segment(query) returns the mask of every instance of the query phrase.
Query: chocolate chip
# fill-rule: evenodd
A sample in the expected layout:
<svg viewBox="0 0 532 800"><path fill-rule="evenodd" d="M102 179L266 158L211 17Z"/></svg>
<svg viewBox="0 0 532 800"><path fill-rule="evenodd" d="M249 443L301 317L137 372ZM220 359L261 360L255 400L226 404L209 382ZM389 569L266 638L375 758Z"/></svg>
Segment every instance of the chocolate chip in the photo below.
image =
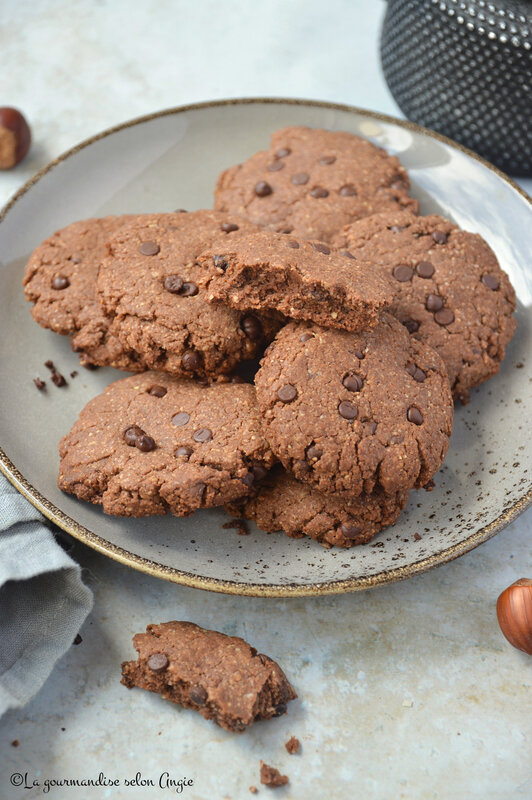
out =
<svg viewBox="0 0 532 800"><path fill-rule="evenodd" d="M304 333L300 335L300 341L304 343L304 342L309 341L309 340L314 338L313 334L309 333Z"/></svg>
<svg viewBox="0 0 532 800"><path fill-rule="evenodd" d="M343 524L341 526L341 531L344 536L349 539L356 539L362 532L362 527L352 524L349 525Z"/></svg>
<svg viewBox="0 0 532 800"><path fill-rule="evenodd" d="M345 388L352 392L359 392L363 387L363 379L356 375L351 374L344 376L342 383Z"/></svg>
<svg viewBox="0 0 532 800"><path fill-rule="evenodd" d="M255 194L259 197L265 197L271 194L273 192L271 185L264 181L260 181L255 185L254 190Z"/></svg>
<svg viewBox="0 0 532 800"><path fill-rule="evenodd" d="M150 241L146 241L141 243L139 247L139 251L142 255L151 256L158 254L160 251L160 247L156 242Z"/></svg>
<svg viewBox="0 0 532 800"><path fill-rule="evenodd" d="M173 416L171 420L173 425L179 427L183 427L188 423L190 419L190 415L186 412L180 412Z"/></svg>
<svg viewBox="0 0 532 800"><path fill-rule="evenodd" d="M222 270L225 271L228 265L227 261L225 256L221 255L214 255L213 258L213 265L217 268Z"/></svg>
<svg viewBox="0 0 532 800"><path fill-rule="evenodd" d="M275 154L277 158L283 158L291 154L291 149L286 147L282 148L280 148Z"/></svg>
<svg viewBox="0 0 532 800"><path fill-rule="evenodd" d="M309 473L311 471L311 467L307 463L306 461L302 460L296 460L293 465L295 474L298 475Z"/></svg>
<svg viewBox="0 0 532 800"><path fill-rule="evenodd" d="M318 162L320 164L324 165L328 165L332 164L336 161L336 157L334 156L325 156L321 158L320 158Z"/></svg>
<svg viewBox="0 0 532 800"><path fill-rule="evenodd" d="M377 423L373 421L372 420L369 424L368 422L368 429L370 434L373 435L375 432L377 428Z"/></svg>
<svg viewBox="0 0 532 800"><path fill-rule="evenodd" d="M483 284L488 288L494 291L499 288L499 283L498 279L494 276L486 272L481 279Z"/></svg>
<svg viewBox="0 0 532 800"><path fill-rule="evenodd" d="M149 390L149 394L155 396L159 398L161 398L165 396L167 392L167 390L164 386L158 385L153 385Z"/></svg>
<svg viewBox="0 0 532 800"><path fill-rule="evenodd" d="M244 484L249 488L253 485L255 481L255 477L252 471L250 471L241 479Z"/></svg>
<svg viewBox="0 0 532 800"><path fill-rule="evenodd" d="M321 447L317 445L312 445L307 449L306 454L307 458L311 460L317 460L323 455L323 451Z"/></svg>
<svg viewBox="0 0 532 800"><path fill-rule="evenodd" d="M318 242L316 243L312 243L312 247L317 251L323 254L330 254L330 248L328 247L324 244Z"/></svg>
<svg viewBox="0 0 532 800"><path fill-rule="evenodd" d="M174 213L188 213L186 209L180 208L178 208L174 210Z"/></svg>
<svg viewBox="0 0 532 800"><path fill-rule="evenodd" d="M188 457L193 454L193 450L191 447L185 446L181 446L177 448L175 452L175 456L184 456Z"/></svg>
<svg viewBox="0 0 532 800"><path fill-rule="evenodd" d="M339 192L340 195L345 197L356 196L357 194L357 190L355 186L351 184L347 184L342 187Z"/></svg>
<svg viewBox="0 0 532 800"><path fill-rule="evenodd" d="M126 443L130 446L135 446L138 436L143 435L144 431L140 427L136 425L132 425L125 429L123 436Z"/></svg>
<svg viewBox="0 0 532 800"><path fill-rule="evenodd" d="M184 297L191 297L197 295L199 290L197 284L193 282L184 282L182 288L179 292L180 295Z"/></svg>
<svg viewBox="0 0 532 800"><path fill-rule="evenodd" d="M201 366L202 361L200 355L196 351L190 350L186 350L181 359L181 363L184 369L189 371L193 371L198 370Z"/></svg>
<svg viewBox="0 0 532 800"><path fill-rule="evenodd" d="M365 358L365 354L363 351L359 350L355 350L354 353L354 354L359 360L363 360Z"/></svg>
<svg viewBox="0 0 532 800"><path fill-rule="evenodd" d="M446 326L452 323L455 319L454 314L449 308L444 308L434 313L434 319L438 324L442 326Z"/></svg>
<svg viewBox="0 0 532 800"><path fill-rule="evenodd" d="M444 244L447 242L448 236L444 232L440 231L434 231L432 234L432 238L436 244Z"/></svg>
<svg viewBox="0 0 532 800"><path fill-rule="evenodd" d="M267 166L267 170L271 172L279 171L279 170L283 169L285 165L282 161L274 161Z"/></svg>
<svg viewBox="0 0 532 800"><path fill-rule="evenodd" d="M342 251L342 255L345 257L356 260L356 258L352 253L347 250L343 250L345 251Z"/></svg>
<svg viewBox="0 0 532 800"><path fill-rule="evenodd" d="M81 263L82 261L82 256L79 254L74 254L71 259L72 263L77 264Z"/></svg>
<svg viewBox="0 0 532 800"><path fill-rule="evenodd" d="M81 644L83 640L80 634L78 633L74 639L72 644L77 646L77 645Z"/></svg>
<svg viewBox="0 0 532 800"><path fill-rule="evenodd" d="M294 240L289 240L286 242L286 246L291 248L294 249L299 249L300 246L298 242Z"/></svg>
<svg viewBox="0 0 532 800"><path fill-rule="evenodd" d="M412 376L416 381L421 383L425 381L426 377L426 373L422 370L416 366L413 376Z"/></svg>
<svg viewBox="0 0 532 800"><path fill-rule="evenodd" d="M135 445L137 448L143 452L149 452L155 449L155 443L154 439L150 436L146 434L141 434L136 438Z"/></svg>
<svg viewBox="0 0 532 800"><path fill-rule="evenodd" d="M166 276L163 283L164 287L168 292L173 293L179 294L184 284L184 281L182 277L174 274Z"/></svg>
<svg viewBox="0 0 532 800"><path fill-rule="evenodd" d="M247 338L253 341L257 341L262 337L263 331L261 322L254 314L248 314L241 319L240 326Z"/></svg>
<svg viewBox="0 0 532 800"><path fill-rule="evenodd" d="M415 320L409 318L405 320L402 320L402 323L409 333L413 334L411 333L417 332L420 326L420 323Z"/></svg>
<svg viewBox="0 0 532 800"><path fill-rule="evenodd" d="M201 500L206 488L206 484L202 482L198 482L189 488L189 493L191 497L197 500Z"/></svg>
<svg viewBox="0 0 532 800"><path fill-rule="evenodd" d="M353 420L357 418L358 414L358 410L356 406L349 401L341 401L338 406L338 411L341 416L345 419L349 420Z"/></svg>
<svg viewBox="0 0 532 800"><path fill-rule="evenodd" d="M295 185L305 185L309 180L309 176L307 173L301 172L302 173L297 173L293 175L292 179L292 183Z"/></svg>
<svg viewBox="0 0 532 800"><path fill-rule="evenodd" d="M328 196L329 195L329 191L322 187L318 186L314 188L313 188L311 192L311 196L315 198L324 198Z"/></svg>
<svg viewBox="0 0 532 800"><path fill-rule="evenodd" d="M261 481L265 479L268 474L268 470L264 466L260 465L254 465L251 469L252 472L256 481Z"/></svg>
<svg viewBox="0 0 532 800"><path fill-rule="evenodd" d="M393 276L400 282L407 282L412 280L413 274L413 270L409 266L405 265L396 265L393 270Z"/></svg>
<svg viewBox="0 0 532 800"><path fill-rule="evenodd" d="M189 697L191 701L197 705L204 706L209 695L207 692L202 686L196 685L191 687L189 691Z"/></svg>
<svg viewBox="0 0 532 800"><path fill-rule="evenodd" d="M237 224L228 222L225 222L220 225L222 231L227 233L239 230L239 226Z"/></svg>
<svg viewBox="0 0 532 800"><path fill-rule="evenodd" d="M407 419L408 421L417 425L421 425L423 422L423 417L419 409L412 405L407 412Z"/></svg>
<svg viewBox="0 0 532 800"><path fill-rule="evenodd" d="M417 264L416 268L416 272L419 277L426 279L431 278L434 273L435 269L431 262L426 261L422 261Z"/></svg>
<svg viewBox="0 0 532 800"><path fill-rule="evenodd" d="M66 288L71 284L68 278L62 275L58 275L53 278L52 283L52 288L56 290L62 290Z"/></svg>
<svg viewBox="0 0 532 800"><path fill-rule="evenodd" d="M45 382L38 377L34 379L33 380L33 381L36 387L39 391L42 391L45 387L46 386Z"/></svg>
<svg viewBox="0 0 532 800"><path fill-rule="evenodd" d="M55 371L53 371L51 375L51 381L58 387L62 387L68 384L66 380L62 374Z"/></svg>
<svg viewBox="0 0 532 800"><path fill-rule="evenodd" d="M416 365L412 362L410 362L406 364L405 368L408 373L413 377L415 373L416 367Z"/></svg>
<svg viewBox="0 0 532 800"><path fill-rule="evenodd" d="M277 393L278 398L284 403L289 403L293 401L297 396L297 390L292 384L287 384L281 387L280 387Z"/></svg>
<svg viewBox="0 0 532 800"><path fill-rule="evenodd" d="M210 441L213 437L212 431L208 428L200 428L193 433L193 438L196 442L203 443Z"/></svg>
<svg viewBox="0 0 532 800"><path fill-rule="evenodd" d="M282 703L276 706L274 710L273 716L276 717L280 716L286 713L287 709L287 705Z"/></svg>
<svg viewBox="0 0 532 800"><path fill-rule="evenodd" d="M425 305L428 311L434 312L438 311L443 308L443 300L440 296L433 294L429 294L426 299Z"/></svg>
<svg viewBox="0 0 532 800"><path fill-rule="evenodd" d="M169 665L169 661L168 657L164 654L160 653L154 653L148 658L147 665L153 672L161 672L166 670Z"/></svg>

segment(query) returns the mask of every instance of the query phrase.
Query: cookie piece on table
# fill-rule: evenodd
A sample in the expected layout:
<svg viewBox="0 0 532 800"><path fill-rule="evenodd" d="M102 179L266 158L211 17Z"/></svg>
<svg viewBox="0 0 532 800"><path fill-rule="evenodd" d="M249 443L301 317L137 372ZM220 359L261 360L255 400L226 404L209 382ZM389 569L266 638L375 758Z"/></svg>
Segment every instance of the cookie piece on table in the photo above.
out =
<svg viewBox="0 0 532 800"><path fill-rule="evenodd" d="M289 127L277 131L272 135L269 149L257 153L242 164L231 167L219 176L215 193L215 208L224 212L241 215L258 225L300 237L328 242L348 223L376 212L407 207L417 212L418 202L408 195L409 181L407 173L397 158L368 141L348 132L332 131L302 127Z"/></svg>
<svg viewBox="0 0 532 800"><path fill-rule="evenodd" d="M295 477L326 493L369 494L378 489L391 493L425 485L439 468L447 451L452 428L453 404L446 369L440 357L432 348L412 338L398 320L383 311L379 324L372 331L353 333L321 328L314 324L291 322L281 330L267 350L255 379L263 432L275 455Z"/></svg>
<svg viewBox="0 0 532 800"><path fill-rule="evenodd" d="M236 233L217 242L197 259L212 275L207 285L207 299L237 308L264 311L278 311L290 318L311 320L323 326L351 330L369 329L377 323L379 310L391 303L393 296L393 281L390 277L354 260L349 254L333 251L324 243L299 240L271 231L263 231L256 233Z"/></svg>
<svg viewBox="0 0 532 800"><path fill-rule="evenodd" d="M23 281L25 296L33 305L31 313L38 324L59 334L71 336L72 349L80 354L81 364L110 365L120 369L135 371L143 369L135 354L123 347L114 330L112 319L105 315L96 296L95 285L100 262L106 253L106 241L115 233L135 220L133 214L93 219L76 222L54 233L34 250L26 266Z"/></svg>
<svg viewBox="0 0 532 800"><path fill-rule="evenodd" d="M371 494L352 497L322 493L309 484L299 481L280 467L275 467L255 496L248 498L239 505L228 506L229 511L254 521L260 529L268 532L283 531L292 538L311 537L327 547L334 545L346 548L369 542L380 530L396 522L408 499L408 491L403 491L387 494L378 488Z"/></svg>
<svg viewBox="0 0 532 800"><path fill-rule="evenodd" d="M137 353L147 367L179 375L202 377L231 372L238 362L255 357L273 337L280 324L278 315L262 315L209 304L205 287L215 268L208 270L198 265L196 257L222 235L229 240L236 230L255 231L257 226L211 210L195 212L145 215L109 241L107 256L101 264L97 283L100 299L106 313L114 318L117 334L124 347Z"/></svg>
<svg viewBox="0 0 532 800"><path fill-rule="evenodd" d="M516 329L516 321L512 315L515 309L515 292L506 273L502 270L493 251L480 235L464 231L438 215L419 217L407 212L376 215L357 222L345 229L344 235L351 252L363 262L381 266L387 274L396 280L396 298L390 310L415 337L431 345L441 356L447 368L454 398L466 403L469 399L469 390L496 374L505 355L505 350Z"/></svg>
<svg viewBox="0 0 532 800"><path fill-rule="evenodd" d="M146 372L114 382L84 408L69 434L62 439L59 448L61 458L58 484L61 489L89 502L101 504L105 513L122 516L143 516L170 513L184 517L199 508L218 506L248 495L275 460L261 432L254 387L248 384L219 383L207 386L159 373Z"/></svg>
<svg viewBox="0 0 532 800"><path fill-rule="evenodd" d="M133 644L139 655L137 661L123 662L122 667L122 683L130 689L135 686L158 693L166 699L199 712L204 718L213 720L228 731L242 732L255 721L279 716L285 713L287 703L298 697L279 665L266 655L261 654L240 638L205 629L189 622L174 621L165 623L148 625L146 633L134 635Z"/></svg>

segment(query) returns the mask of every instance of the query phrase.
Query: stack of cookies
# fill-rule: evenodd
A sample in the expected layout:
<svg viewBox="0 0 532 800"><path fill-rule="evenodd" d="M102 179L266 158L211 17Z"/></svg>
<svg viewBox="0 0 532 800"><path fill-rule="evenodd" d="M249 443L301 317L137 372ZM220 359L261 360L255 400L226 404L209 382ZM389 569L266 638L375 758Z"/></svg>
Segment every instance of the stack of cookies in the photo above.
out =
<svg viewBox="0 0 532 800"><path fill-rule="evenodd" d="M454 401L468 402L470 389L496 373L515 328L515 291L487 243L437 215L419 216L406 171L395 157L352 134L294 127L274 133L270 148L221 174L215 191L215 210L133 215L78 222L54 234L32 253L23 280L34 318L42 326L69 336L84 366L108 365L136 373L113 383L87 405L60 445L59 487L116 515L189 514L200 508L223 506L268 531L283 530L291 537L309 536L330 547L362 544L399 517L411 489L430 488L449 446Z"/></svg>

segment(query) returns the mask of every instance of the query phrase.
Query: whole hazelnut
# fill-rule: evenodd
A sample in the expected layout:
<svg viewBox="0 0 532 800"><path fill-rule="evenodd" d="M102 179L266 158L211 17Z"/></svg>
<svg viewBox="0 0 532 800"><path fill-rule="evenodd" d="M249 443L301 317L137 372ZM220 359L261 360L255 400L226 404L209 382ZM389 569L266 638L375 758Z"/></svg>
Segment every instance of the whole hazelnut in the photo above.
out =
<svg viewBox="0 0 532 800"><path fill-rule="evenodd" d="M522 578L507 588L499 597L497 601L497 613L499 624L504 635L513 646L532 656L532 579Z"/></svg>
<svg viewBox="0 0 532 800"><path fill-rule="evenodd" d="M9 169L22 161L27 154L31 143L31 131L24 117L17 109L10 107L0 107L0 169Z"/></svg>

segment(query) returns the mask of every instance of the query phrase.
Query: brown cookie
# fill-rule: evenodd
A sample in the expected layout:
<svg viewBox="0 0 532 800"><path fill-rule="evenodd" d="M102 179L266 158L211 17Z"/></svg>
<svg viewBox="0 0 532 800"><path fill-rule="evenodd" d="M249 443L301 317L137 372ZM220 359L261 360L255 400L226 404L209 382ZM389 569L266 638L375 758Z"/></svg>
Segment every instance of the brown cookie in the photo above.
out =
<svg viewBox="0 0 532 800"><path fill-rule="evenodd" d="M137 218L131 215L78 221L56 232L35 249L26 266L23 282L26 298L33 303L32 314L39 325L64 335L70 335L73 350L79 352L81 362L85 364L111 365L121 369L135 371L143 368L135 354L124 348L115 333L111 319L105 315L96 296L95 285L100 261L106 253L106 241L119 230Z"/></svg>
<svg viewBox="0 0 532 800"><path fill-rule="evenodd" d="M352 497L322 493L307 483L300 482L280 467L275 467L255 496L248 498L240 504L235 504L227 508L230 512L254 521L259 528L268 532L283 531L292 538L311 537L327 547L334 545L347 548L368 542L382 529L396 522L408 499L408 491L402 491L387 495L379 488L371 494Z"/></svg>
<svg viewBox="0 0 532 800"><path fill-rule="evenodd" d="M202 507L218 506L248 495L273 462L273 456L261 433L254 387L248 384L219 383L207 386L155 372L147 372L114 382L84 408L69 434L62 439L59 448L61 459L58 484L61 489L89 502L101 504L105 513L122 516L143 516L170 513L185 516Z"/></svg>
<svg viewBox="0 0 532 800"><path fill-rule="evenodd" d="M330 242L343 227L353 221L380 211L408 207L417 212L418 202L408 195L409 181L407 173L398 160L368 141L350 133L290 126L273 133L269 150L258 152L242 164L231 167L219 176L215 194L215 208L221 211L240 215L260 226L271 227L277 231L304 238Z"/></svg>
<svg viewBox="0 0 532 800"><path fill-rule="evenodd" d="M227 730L241 733L255 721L280 716L286 712L287 703L298 697L279 665L266 655L260 654L242 639L202 628L190 622L173 621L165 623L148 625L146 633L134 635L133 644L139 655L138 660L122 663L122 683L129 688L136 686L162 695L165 699L197 711L206 719L211 719Z"/></svg>
<svg viewBox="0 0 532 800"><path fill-rule="evenodd" d="M393 279L356 261L346 252L332 251L325 243L299 240L270 231L262 231L257 233L237 233L216 242L198 260L212 276L207 285L207 298L235 308L263 311L277 311L293 319L309 319L323 326L356 331L373 327L377 324L379 310L390 303L393 297Z"/></svg>
<svg viewBox="0 0 532 800"><path fill-rule="evenodd" d="M98 277L98 290L105 312L114 318L117 334L124 347L137 353L147 367L179 375L202 377L230 372L239 362L255 357L271 339L280 325L278 318L212 305L208 302L206 286L216 267L207 270L197 264L197 256L223 234L229 240L236 230L257 230L251 223L214 211L197 211L190 213L155 214L139 216L135 223L109 241L108 256L103 260Z"/></svg>
<svg viewBox="0 0 532 800"><path fill-rule="evenodd" d="M466 403L469 399L469 390L495 374L505 354L505 349L516 329L516 322L512 314L515 309L515 292L506 273L502 270L493 251L479 235L466 232L437 215L417 217L407 212L376 215L357 222L345 229L344 234L351 252L364 262L380 265L396 281L396 299L390 310L416 338L429 344L440 354L447 368L454 397Z"/></svg>
<svg viewBox="0 0 532 800"><path fill-rule="evenodd" d="M276 456L295 477L326 493L344 492L354 496L371 493L378 489L391 493L425 485L440 466L447 450L452 427L453 407L448 378L443 361L432 348L412 338L396 319L383 312L378 326L371 332L352 333L322 328L312 324L292 322L282 329L267 350L255 379L264 434Z"/></svg>

